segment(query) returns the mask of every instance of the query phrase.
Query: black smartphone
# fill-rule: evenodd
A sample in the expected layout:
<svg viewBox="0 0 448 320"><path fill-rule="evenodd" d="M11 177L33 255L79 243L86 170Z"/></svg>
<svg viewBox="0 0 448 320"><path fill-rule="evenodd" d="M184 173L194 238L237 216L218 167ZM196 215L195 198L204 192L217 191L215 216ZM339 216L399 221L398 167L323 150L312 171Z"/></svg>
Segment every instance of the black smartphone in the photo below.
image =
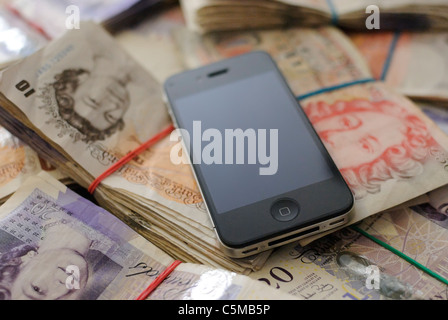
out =
<svg viewBox="0 0 448 320"><path fill-rule="evenodd" d="M291 242L298 239L343 225L348 221L348 215L354 204L353 195L272 58L266 52L256 51L172 76L164 84L165 98L179 138L188 157L184 157L191 165L219 240L225 253L232 257L244 257ZM182 159L172 158L178 164Z"/></svg>

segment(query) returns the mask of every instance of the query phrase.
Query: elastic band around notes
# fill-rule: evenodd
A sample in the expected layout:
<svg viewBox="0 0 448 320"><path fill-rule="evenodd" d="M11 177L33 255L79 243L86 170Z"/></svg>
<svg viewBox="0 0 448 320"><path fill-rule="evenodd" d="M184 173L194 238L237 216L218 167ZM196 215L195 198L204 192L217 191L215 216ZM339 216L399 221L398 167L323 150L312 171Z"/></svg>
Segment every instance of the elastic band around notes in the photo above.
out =
<svg viewBox="0 0 448 320"><path fill-rule="evenodd" d="M159 133L132 151L115 163L108 169L102 174L95 179L88 188L88 193L93 194L98 185L106 178L113 173L119 169L138 155L149 148L162 139L167 136L175 129L173 125L171 125Z"/></svg>
<svg viewBox="0 0 448 320"><path fill-rule="evenodd" d="M448 285L448 279L445 278L413 259L402 252L398 250L386 243L373 236L360 228L352 225L350 228L357 232L361 234L378 244L387 249L398 256L426 273L431 276L445 284Z"/></svg>
<svg viewBox="0 0 448 320"><path fill-rule="evenodd" d="M8 10L19 18L21 19L32 28L38 32L44 37L48 40L52 40L52 37L48 35L42 27L30 20L23 16L23 14L15 8L9 4L7 4L6 7Z"/></svg>
<svg viewBox="0 0 448 320"><path fill-rule="evenodd" d="M362 79L344 83L337 85L323 88L312 92L297 96L296 98L299 100L302 100L310 97L316 95L336 90L356 85L366 83L378 81L376 79L372 78L365 78L367 79Z"/></svg>
<svg viewBox="0 0 448 320"><path fill-rule="evenodd" d="M388 54L384 64L380 80L383 81L386 79L389 68L398 42L400 36L400 32L395 32L393 38L389 47Z"/></svg>
<svg viewBox="0 0 448 320"><path fill-rule="evenodd" d="M160 283L166 279L168 275L172 273L182 262L178 260L176 260L157 277L136 299L137 300L145 300L160 284Z"/></svg>
<svg viewBox="0 0 448 320"><path fill-rule="evenodd" d="M329 7L331 14L331 21L333 25L337 25L339 21L338 13L337 15L336 9L332 0L327 0L327 3Z"/></svg>

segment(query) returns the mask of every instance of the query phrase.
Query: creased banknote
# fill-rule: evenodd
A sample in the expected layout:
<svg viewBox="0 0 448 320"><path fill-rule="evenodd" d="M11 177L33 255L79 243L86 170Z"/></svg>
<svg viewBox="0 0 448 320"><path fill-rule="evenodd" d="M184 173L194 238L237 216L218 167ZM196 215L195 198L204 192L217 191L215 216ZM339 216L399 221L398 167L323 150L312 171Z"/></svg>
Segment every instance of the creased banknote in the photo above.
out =
<svg viewBox="0 0 448 320"><path fill-rule="evenodd" d="M139 65L99 26L93 23L84 23L79 30L73 30L36 53L3 71L0 86L4 108L0 108L1 121L7 128L85 188L115 162L170 125L169 117L162 99L162 91L159 82ZM100 204L130 224L138 223L137 228L156 244L172 255L186 261L202 263L244 273L257 268L265 261L270 252L244 260L231 259L222 253L189 165L175 165L170 160L170 150L176 144L167 137L141 154L104 181L97 189L95 194Z"/></svg>
<svg viewBox="0 0 448 320"><path fill-rule="evenodd" d="M291 244L275 251L262 270L251 274L252 278L262 281L273 287L305 299L358 300L392 299L396 300L419 299L448 300L448 286L404 260L387 249L348 227L305 246L298 244ZM357 227L402 252L444 278L448 276L447 248L448 234L447 226L448 190L446 186L427 193L428 202L413 207L380 213L364 220Z"/></svg>
<svg viewBox="0 0 448 320"><path fill-rule="evenodd" d="M172 258L140 236L116 217L73 192L46 173L42 173L37 176L30 177L20 188L0 209L0 299L5 300L67 300L72 299L91 300L102 299L113 300L136 299L145 288L173 262ZM243 299L296 299L294 297L270 288L264 284L241 275L221 269L215 269L201 265L182 263L152 293L148 298L165 300L178 299L192 300Z"/></svg>

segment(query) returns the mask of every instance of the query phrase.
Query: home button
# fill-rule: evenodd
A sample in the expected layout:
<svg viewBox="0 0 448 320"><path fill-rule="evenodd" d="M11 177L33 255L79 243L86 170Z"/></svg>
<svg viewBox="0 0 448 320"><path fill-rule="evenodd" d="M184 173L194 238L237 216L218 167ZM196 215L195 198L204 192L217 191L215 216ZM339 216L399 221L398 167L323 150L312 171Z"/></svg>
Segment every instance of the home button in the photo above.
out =
<svg viewBox="0 0 448 320"><path fill-rule="evenodd" d="M300 208L297 202L291 199L282 199L277 201L272 205L271 209L271 213L274 218L279 221L284 222L289 221L293 219L298 215Z"/></svg>

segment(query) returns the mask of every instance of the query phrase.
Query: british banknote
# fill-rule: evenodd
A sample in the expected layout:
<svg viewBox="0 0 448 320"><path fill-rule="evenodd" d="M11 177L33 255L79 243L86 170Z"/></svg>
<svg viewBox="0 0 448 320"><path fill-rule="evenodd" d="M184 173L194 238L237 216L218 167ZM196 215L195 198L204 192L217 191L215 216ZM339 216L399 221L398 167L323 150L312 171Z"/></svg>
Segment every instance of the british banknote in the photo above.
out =
<svg viewBox="0 0 448 320"><path fill-rule="evenodd" d="M174 262L170 256L140 236L129 227L110 213L76 194L45 172L28 179L20 188L0 209L0 299L5 300L119 300L136 299L155 278ZM229 271L195 264L181 263L147 298L155 300L160 299L164 300L185 299L191 300L246 299L295 299L295 297L274 290L261 283Z"/></svg>
<svg viewBox="0 0 448 320"><path fill-rule="evenodd" d="M374 0L357 1L343 0L278 0L272 1L264 0L181 0L188 27L195 32L206 33L235 30L279 28L292 25L306 27L320 26L333 24L347 29L364 30L374 28L384 30L415 30L442 29L447 30L447 3L443 0L421 1L403 0L396 1ZM368 18L374 13L371 20Z"/></svg>
<svg viewBox="0 0 448 320"><path fill-rule="evenodd" d="M409 299L442 300L448 299L448 286L360 233L349 227L304 246L297 243L286 246L273 253L263 269L250 276L273 287L305 299L376 300L380 299L405 300ZM428 193L429 202L413 207L380 213L366 219L356 227L364 231L405 254L446 279L448 275L448 264L446 248L448 237L446 222L446 211L433 209L443 198L446 209L448 190L444 187L434 194Z"/></svg>
<svg viewBox="0 0 448 320"><path fill-rule="evenodd" d="M200 36L183 29L179 30L177 39L188 67L194 67L254 50L265 50L274 58L307 115L356 197L351 223L357 222L369 216L413 199L447 183L446 159L447 139L445 133L410 100L380 81L356 82L370 79L374 80L365 60L347 36L332 26L315 29L298 29L257 31ZM308 237L302 244L308 243L318 237ZM354 85L344 87L348 82Z"/></svg>
<svg viewBox="0 0 448 320"><path fill-rule="evenodd" d="M350 37L368 63L374 77L382 80L389 86L405 95L415 99L444 102L448 101L448 63L446 59L448 52L448 32L398 32L367 33L352 33Z"/></svg>
<svg viewBox="0 0 448 320"><path fill-rule="evenodd" d="M36 174L42 171L46 171L58 180L67 184L72 183L71 179L49 163L40 157L32 148L25 144L4 128L0 126L0 203L3 203L10 195L16 191L27 178Z"/></svg>
<svg viewBox="0 0 448 320"><path fill-rule="evenodd" d="M86 188L115 162L153 136L171 125L162 97L161 84L131 58L101 27L93 23L86 23L78 30L73 30L35 54L3 71L1 87L6 107L1 109L2 123L26 141L48 160ZM170 152L175 143L167 137L141 154L101 183L97 190L96 195L101 204L124 220L137 221L149 237L168 252L189 261L224 266L234 271L246 272L255 268L266 259L267 254L248 260L234 260L224 255L221 251L190 167L186 164L176 165L170 161Z"/></svg>

